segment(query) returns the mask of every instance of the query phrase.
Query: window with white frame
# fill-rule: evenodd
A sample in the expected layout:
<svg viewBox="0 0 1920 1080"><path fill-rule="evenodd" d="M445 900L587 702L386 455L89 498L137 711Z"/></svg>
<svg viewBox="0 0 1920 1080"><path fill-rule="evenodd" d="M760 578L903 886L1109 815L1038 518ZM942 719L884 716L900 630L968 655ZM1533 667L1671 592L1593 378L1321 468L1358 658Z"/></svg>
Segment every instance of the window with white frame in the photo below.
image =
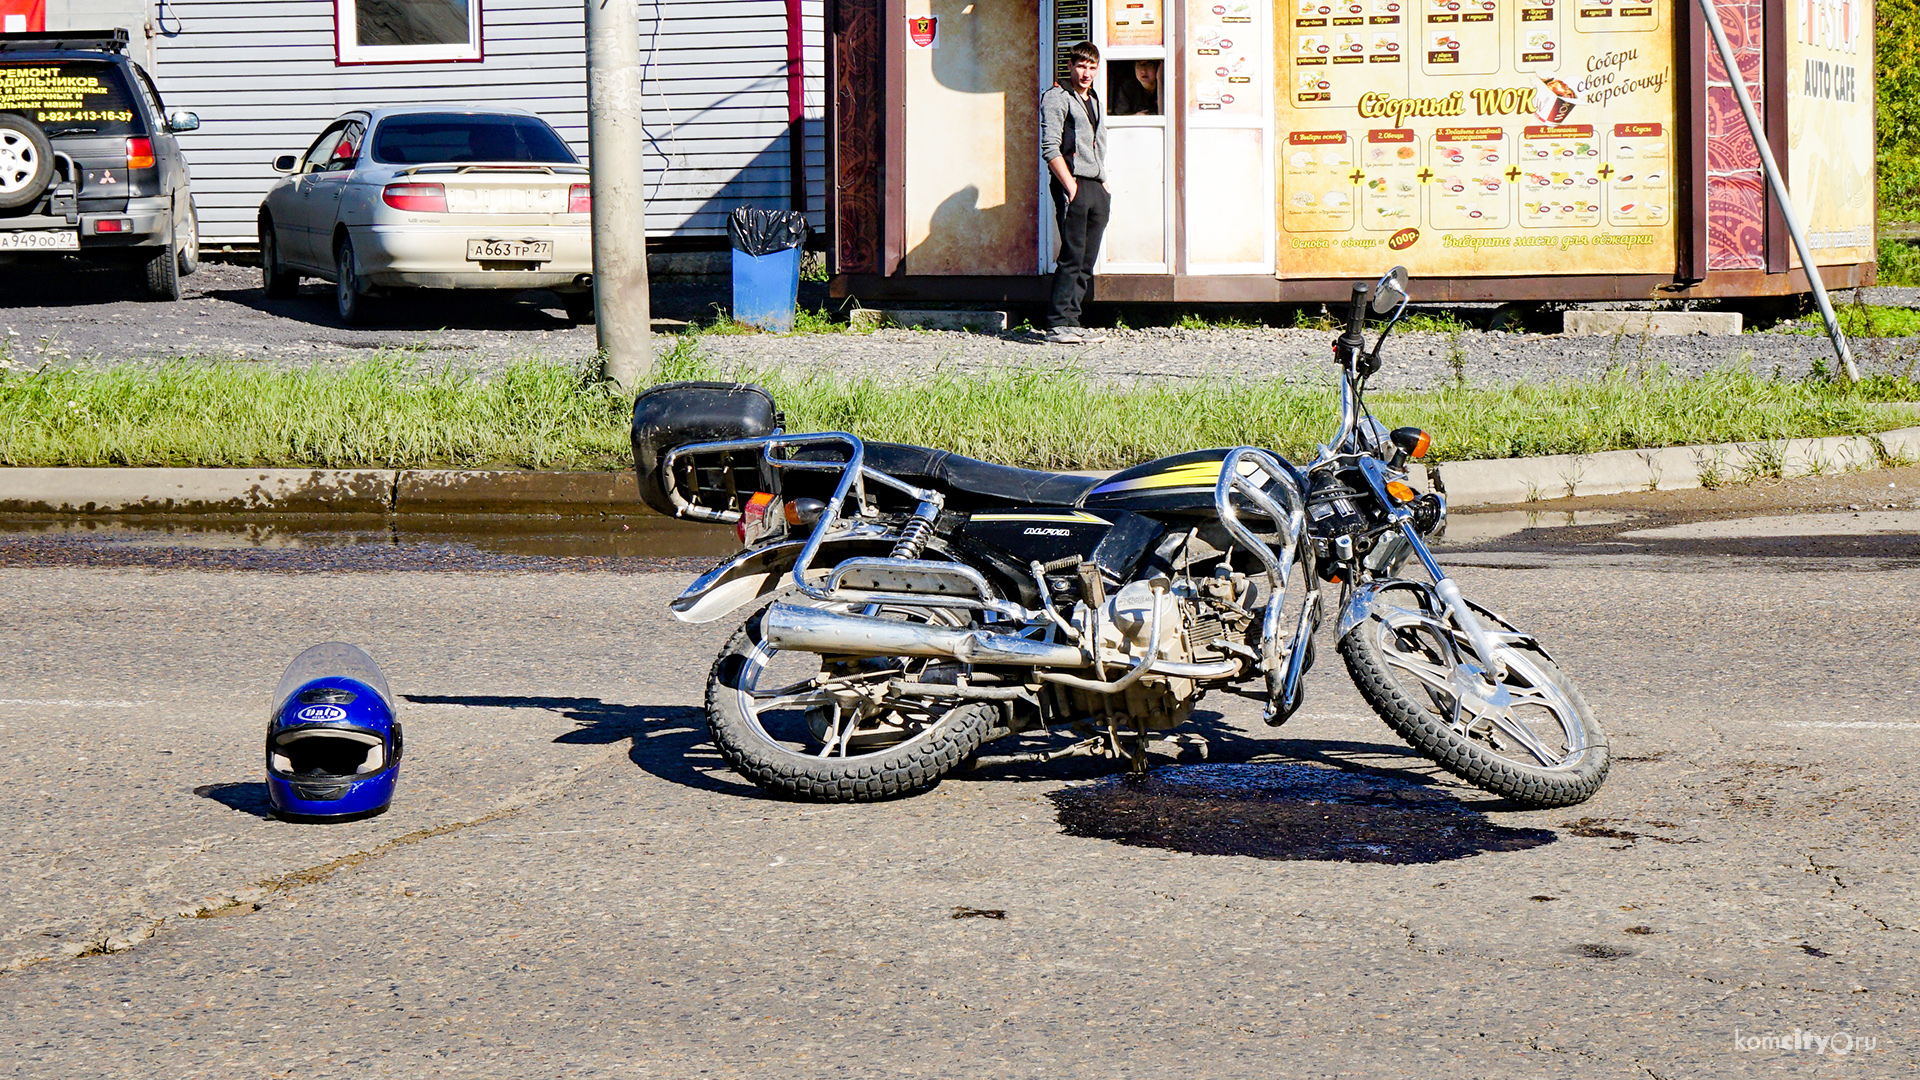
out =
<svg viewBox="0 0 1920 1080"><path fill-rule="evenodd" d="M480 0L336 0L337 62L344 64L482 60Z"/></svg>

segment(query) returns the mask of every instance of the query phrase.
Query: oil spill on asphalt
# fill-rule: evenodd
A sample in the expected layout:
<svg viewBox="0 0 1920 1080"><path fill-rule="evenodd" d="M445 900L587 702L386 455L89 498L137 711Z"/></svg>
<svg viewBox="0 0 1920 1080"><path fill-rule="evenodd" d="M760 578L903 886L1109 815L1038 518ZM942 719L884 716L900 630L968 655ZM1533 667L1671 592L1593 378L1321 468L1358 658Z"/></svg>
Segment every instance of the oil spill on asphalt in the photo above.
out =
<svg viewBox="0 0 1920 1080"><path fill-rule="evenodd" d="M1280 861L1323 861L1409 864L1447 861L1489 852L1520 851L1556 841L1553 830L1500 826L1445 791L1397 778L1295 763L1273 764L1171 766L1140 776L1122 776L1049 794L1066 834L1201 855L1229 855Z"/></svg>
<svg viewBox="0 0 1920 1080"><path fill-rule="evenodd" d="M698 572L739 547L731 529L651 517L594 519L481 517L325 518L303 519L275 515L273 519L211 518L92 519L80 518L0 520L0 567L64 567L180 569L283 572L426 571L647 571Z"/></svg>

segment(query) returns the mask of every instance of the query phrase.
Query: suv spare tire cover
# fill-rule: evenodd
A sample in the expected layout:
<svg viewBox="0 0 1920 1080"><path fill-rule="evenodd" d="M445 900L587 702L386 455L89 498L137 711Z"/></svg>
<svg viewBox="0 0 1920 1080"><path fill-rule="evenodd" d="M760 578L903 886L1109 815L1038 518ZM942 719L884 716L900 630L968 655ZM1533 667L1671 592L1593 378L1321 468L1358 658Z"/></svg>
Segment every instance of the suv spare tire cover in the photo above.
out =
<svg viewBox="0 0 1920 1080"><path fill-rule="evenodd" d="M50 143L41 125L19 113L0 112L0 210L16 209L37 202L53 178L54 162Z"/></svg>

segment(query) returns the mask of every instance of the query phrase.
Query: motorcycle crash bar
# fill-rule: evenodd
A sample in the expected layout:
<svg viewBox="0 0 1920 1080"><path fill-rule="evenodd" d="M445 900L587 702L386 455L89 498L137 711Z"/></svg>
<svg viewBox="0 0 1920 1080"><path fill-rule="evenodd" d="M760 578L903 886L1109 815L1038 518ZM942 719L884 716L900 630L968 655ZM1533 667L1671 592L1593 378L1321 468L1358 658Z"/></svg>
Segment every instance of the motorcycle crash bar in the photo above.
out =
<svg viewBox="0 0 1920 1080"><path fill-rule="evenodd" d="M1092 662L1078 645L1051 643L983 630L932 626L821 610L778 602L769 607L763 624L766 642L775 648L833 655L880 656L910 656L959 660L969 664L1047 667L1082 667Z"/></svg>

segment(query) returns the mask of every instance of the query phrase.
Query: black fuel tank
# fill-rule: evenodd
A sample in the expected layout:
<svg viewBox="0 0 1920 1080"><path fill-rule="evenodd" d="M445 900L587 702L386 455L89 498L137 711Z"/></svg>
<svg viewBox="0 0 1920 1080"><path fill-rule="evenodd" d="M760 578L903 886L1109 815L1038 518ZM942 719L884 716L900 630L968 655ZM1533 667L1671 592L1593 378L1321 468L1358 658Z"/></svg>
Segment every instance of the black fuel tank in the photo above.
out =
<svg viewBox="0 0 1920 1080"><path fill-rule="evenodd" d="M1211 515L1214 511L1213 497L1223 461L1232 448L1219 448L1186 452L1137 465L1119 472L1103 481L1083 498L1082 507L1095 513L1105 510L1127 510L1146 513Z"/></svg>

